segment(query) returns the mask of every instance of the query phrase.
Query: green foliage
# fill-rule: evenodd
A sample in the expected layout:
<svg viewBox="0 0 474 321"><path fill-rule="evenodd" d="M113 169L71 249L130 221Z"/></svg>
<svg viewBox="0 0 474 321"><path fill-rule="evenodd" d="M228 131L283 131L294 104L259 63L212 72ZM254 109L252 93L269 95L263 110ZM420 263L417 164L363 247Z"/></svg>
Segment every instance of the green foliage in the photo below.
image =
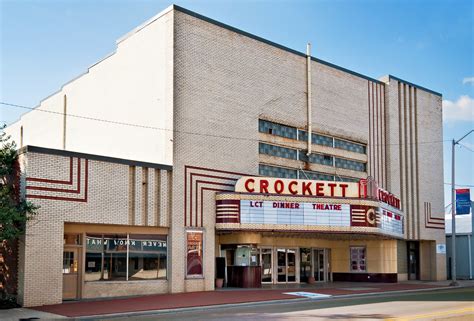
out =
<svg viewBox="0 0 474 321"><path fill-rule="evenodd" d="M38 207L31 203L24 200L19 199L17 190L15 190L15 176L18 175L16 164L18 156L17 152L16 145L4 131L5 125L0 134L0 142L1 146L0 153L0 240L13 240L24 234L25 230L26 222L34 216Z"/></svg>

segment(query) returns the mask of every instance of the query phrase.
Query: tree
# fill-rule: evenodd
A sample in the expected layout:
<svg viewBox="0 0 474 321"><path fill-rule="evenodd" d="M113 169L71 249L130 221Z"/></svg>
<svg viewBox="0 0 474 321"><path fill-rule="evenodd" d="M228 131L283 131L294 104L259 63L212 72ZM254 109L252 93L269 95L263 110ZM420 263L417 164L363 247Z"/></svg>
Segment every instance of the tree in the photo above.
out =
<svg viewBox="0 0 474 321"><path fill-rule="evenodd" d="M0 241L11 241L15 240L25 233L26 224L36 213L38 207L30 202L20 199L19 195L18 178L19 173L18 160L18 155L16 145L4 131L4 125L0 134L0 142L1 146L0 153Z"/></svg>

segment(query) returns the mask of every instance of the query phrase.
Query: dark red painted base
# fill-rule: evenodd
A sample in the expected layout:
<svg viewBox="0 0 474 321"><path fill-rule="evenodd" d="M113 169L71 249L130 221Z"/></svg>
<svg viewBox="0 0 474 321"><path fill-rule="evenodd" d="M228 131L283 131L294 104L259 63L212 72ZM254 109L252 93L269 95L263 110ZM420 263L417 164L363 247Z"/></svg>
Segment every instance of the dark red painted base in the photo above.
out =
<svg viewBox="0 0 474 321"><path fill-rule="evenodd" d="M396 283L398 280L396 273L333 273L333 281L354 282L369 282L390 283Z"/></svg>

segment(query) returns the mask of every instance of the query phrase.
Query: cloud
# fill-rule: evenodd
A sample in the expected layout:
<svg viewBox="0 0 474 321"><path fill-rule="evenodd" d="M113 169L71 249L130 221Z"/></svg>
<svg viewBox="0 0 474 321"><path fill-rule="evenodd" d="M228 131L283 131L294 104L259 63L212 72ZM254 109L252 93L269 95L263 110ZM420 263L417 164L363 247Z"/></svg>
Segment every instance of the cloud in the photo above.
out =
<svg viewBox="0 0 474 321"><path fill-rule="evenodd" d="M474 85L474 77L465 77L463 80L463 85L468 84Z"/></svg>
<svg viewBox="0 0 474 321"><path fill-rule="evenodd" d="M474 121L474 99L466 95L463 95L458 98L458 100L454 102L449 100L443 100L442 104L443 108L443 119L445 122L460 121Z"/></svg>

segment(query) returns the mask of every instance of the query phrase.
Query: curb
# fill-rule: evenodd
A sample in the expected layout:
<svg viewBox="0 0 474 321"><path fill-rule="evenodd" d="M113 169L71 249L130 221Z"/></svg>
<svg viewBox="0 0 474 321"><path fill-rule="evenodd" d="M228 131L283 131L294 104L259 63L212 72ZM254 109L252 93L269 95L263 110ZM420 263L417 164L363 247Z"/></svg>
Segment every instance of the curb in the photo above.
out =
<svg viewBox="0 0 474 321"><path fill-rule="evenodd" d="M251 302L233 303L189 307L166 309L139 311L95 315L76 317L72 319L77 320L93 320L105 318L114 319L112 318L139 316L152 315L164 315L174 313L198 312L205 310L215 310L239 307L245 307L260 306L278 304L289 304L294 303L322 301L331 300L341 300L360 297L382 296L387 297L403 293L429 292L434 291L474 287L471 285L460 285L455 287L449 286L439 287L419 289L400 290L384 292L378 292L360 293L339 295L323 298L299 298Z"/></svg>

